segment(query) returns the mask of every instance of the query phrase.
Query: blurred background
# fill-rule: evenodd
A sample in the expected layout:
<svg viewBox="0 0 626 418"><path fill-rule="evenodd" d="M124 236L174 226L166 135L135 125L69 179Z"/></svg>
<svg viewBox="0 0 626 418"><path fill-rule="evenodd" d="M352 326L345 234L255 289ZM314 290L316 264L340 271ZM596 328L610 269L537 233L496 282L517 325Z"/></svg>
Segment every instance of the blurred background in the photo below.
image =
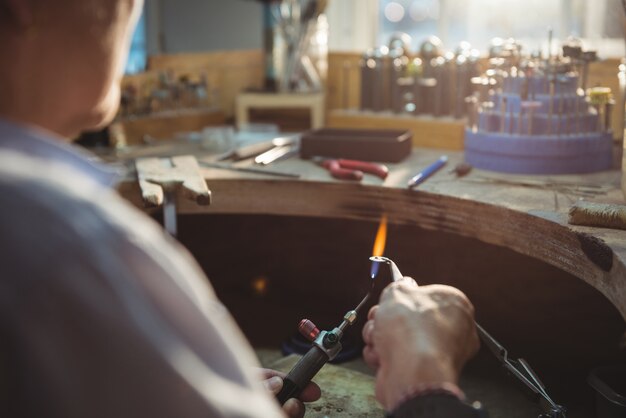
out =
<svg viewBox="0 0 626 418"><path fill-rule="evenodd" d="M436 35L451 48L463 41L468 41L477 48L486 48L492 38L497 35L516 38L532 50L547 49L547 27L553 28L555 38L562 39L572 36L583 38L588 48L596 49L601 56L620 57L624 55L624 24L621 0L527 0L522 2L513 0L335 0L328 3L326 13L329 25L328 36L329 51L364 51L379 44L386 44L394 32L402 31L412 36L415 50L429 35ZM148 54L192 52L231 49L253 49L262 47L263 4L244 0L147 0L141 21L137 28L127 69L130 74L145 69Z"/></svg>

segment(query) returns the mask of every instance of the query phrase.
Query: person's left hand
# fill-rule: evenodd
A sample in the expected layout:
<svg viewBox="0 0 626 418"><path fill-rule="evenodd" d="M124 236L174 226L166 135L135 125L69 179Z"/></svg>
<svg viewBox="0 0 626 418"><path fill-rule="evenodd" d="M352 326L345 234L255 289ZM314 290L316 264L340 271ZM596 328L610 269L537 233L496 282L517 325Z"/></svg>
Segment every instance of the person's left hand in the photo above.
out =
<svg viewBox="0 0 626 418"><path fill-rule="evenodd" d="M282 407L287 416L291 418L303 418L305 411L305 407L303 402L313 402L318 400L321 396L321 390L319 386L312 381L310 384L306 386L297 399L293 398L289 399ZM285 373L269 369L263 368L259 370L265 388L271 392L274 396L278 394L282 388L283 384L283 379L286 375Z"/></svg>

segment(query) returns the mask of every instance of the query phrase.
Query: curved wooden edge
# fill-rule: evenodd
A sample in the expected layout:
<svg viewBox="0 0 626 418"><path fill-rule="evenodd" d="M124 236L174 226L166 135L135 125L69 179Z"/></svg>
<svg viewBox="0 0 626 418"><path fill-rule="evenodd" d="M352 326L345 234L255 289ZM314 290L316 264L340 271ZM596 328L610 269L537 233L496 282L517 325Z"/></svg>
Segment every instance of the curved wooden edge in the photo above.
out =
<svg viewBox="0 0 626 418"><path fill-rule="evenodd" d="M382 213L387 213L390 223L416 226L429 230L437 230L477 239L483 242L505 247L548 263L583 280L604 294L616 307L626 321L626 243L624 231L599 230L595 228L576 227L566 224L566 216L553 213L528 213L492 204L456 197L419 191L359 184L306 181L243 179L211 179L210 187L215 197L213 206L205 207L184 203L179 208L180 213L264 214L378 221Z"/></svg>

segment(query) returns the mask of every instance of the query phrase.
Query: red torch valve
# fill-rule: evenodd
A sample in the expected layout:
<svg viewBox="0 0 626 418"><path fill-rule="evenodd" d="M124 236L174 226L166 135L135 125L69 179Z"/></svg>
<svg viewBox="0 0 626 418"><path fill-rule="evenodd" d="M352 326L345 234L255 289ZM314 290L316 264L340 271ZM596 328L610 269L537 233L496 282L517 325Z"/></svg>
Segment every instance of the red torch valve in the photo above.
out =
<svg viewBox="0 0 626 418"><path fill-rule="evenodd" d="M298 329L301 334L308 340L312 342L316 339L320 332L319 330L313 322L307 319L302 319L299 324Z"/></svg>

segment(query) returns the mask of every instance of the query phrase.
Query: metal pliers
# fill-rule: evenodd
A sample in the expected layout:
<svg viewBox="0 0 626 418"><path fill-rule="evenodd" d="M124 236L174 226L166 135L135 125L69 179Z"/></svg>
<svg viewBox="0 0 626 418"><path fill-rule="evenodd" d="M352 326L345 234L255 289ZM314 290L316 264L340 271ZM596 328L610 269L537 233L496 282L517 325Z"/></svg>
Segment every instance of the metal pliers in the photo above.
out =
<svg viewBox="0 0 626 418"><path fill-rule="evenodd" d="M551 399L546 390L545 386L527 362L521 358L514 360L509 358L507 350L499 343L478 324L476 324L478 334L481 340L497 358L505 369L512 375L527 389L543 411L539 418L566 418L566 408L557 404Z"/></svg>
<svg viewBox="0 0 626 418"><path fill-rule="evenodd" d="M312 161L328 170L333 177L338 179L345 180L361 181L365 173L372 174L384 180L387 176L389 171L386 165L375 163L355 160L341 159L331 159L320 157L313 157Z"/></svg>

